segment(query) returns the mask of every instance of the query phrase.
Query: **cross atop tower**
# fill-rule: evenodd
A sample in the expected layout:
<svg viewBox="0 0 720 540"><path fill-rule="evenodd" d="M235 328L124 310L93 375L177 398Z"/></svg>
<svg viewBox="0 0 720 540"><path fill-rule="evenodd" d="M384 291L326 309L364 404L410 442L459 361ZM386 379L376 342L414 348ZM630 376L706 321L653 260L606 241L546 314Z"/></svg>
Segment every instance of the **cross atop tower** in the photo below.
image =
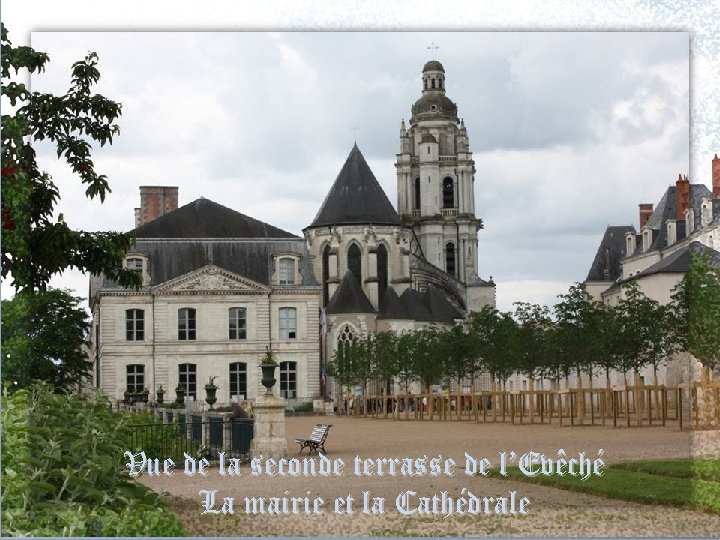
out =
<svg viewBox="0 0 720 540"><path fill-rule="evenodd" d="M427 47L428 50L432 50L433 58L433 60L436 60L436 50L440 47L433 42L431 42L431 45Z"/></svg>
<svg viewBox="0 0 720 540"><path fill-rule="evenodd" d="M349 128L354 131L354 141L356 144L357 140L357 132L360 128L356 126L352 126L354 127Z"/></svg>

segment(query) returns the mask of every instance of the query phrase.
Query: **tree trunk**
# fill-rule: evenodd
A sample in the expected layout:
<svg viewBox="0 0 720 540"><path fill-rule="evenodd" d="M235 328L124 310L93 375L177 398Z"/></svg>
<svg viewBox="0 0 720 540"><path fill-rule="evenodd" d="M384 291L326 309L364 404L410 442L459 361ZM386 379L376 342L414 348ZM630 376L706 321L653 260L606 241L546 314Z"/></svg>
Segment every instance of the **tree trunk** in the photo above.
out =
<svg viewBox="0 0 720 540"><path fill-rule="evenodd" d="M583 385L582 382L582 375L579 367L576 368L577 382L577 413L578 419L582 422L584 419L585 414Z"/></svg>

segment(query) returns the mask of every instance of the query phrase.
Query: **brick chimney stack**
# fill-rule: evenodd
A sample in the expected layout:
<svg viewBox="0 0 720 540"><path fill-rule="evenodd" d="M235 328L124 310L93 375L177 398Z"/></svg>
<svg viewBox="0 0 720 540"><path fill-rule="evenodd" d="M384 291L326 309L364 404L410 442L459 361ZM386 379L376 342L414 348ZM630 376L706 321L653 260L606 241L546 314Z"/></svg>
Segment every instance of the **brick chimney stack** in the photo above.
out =
<svg viewBox="0 0 720 540"><path fill-rule="evenodd" d="M678 179L676 182L676 219L681 222L685 219L684 215L685 211L690 205L690 184L687 176L679 175Z"/></svg>
<svg viewBox="0 0 720 540"><path fill-rule="evenodd" d="M653 212L653 203L645 203L643 204L639 204L639 228L642 229L645 225L649 219Z"/></svg>
<svg viewBox="0 0 720 540"><path fill-rule="evenodd" d="M720 199L720 159L716 153L712 162L712 195L714 199Z"/></svg>
<svg viewBox="0 0 720 540"><path fill-rule="evenodd" d="M178 187L174 186L141 186L140 191L141 205L139 213L139 222L138 226L143 225L178 208Z"/></svg>

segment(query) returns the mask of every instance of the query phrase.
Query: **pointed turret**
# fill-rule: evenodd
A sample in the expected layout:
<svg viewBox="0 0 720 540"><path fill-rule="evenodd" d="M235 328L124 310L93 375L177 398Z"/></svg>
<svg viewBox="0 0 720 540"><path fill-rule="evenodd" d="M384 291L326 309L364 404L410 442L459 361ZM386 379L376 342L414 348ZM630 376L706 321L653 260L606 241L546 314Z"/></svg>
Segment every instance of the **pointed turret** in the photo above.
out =
<svg viewBox="0 0 720 540"><path fill-rule="evenodd" d="M379 184L357 145L355 144L318 213L309 228L322 226L351 224L399 225L401 220Z"/></svg>

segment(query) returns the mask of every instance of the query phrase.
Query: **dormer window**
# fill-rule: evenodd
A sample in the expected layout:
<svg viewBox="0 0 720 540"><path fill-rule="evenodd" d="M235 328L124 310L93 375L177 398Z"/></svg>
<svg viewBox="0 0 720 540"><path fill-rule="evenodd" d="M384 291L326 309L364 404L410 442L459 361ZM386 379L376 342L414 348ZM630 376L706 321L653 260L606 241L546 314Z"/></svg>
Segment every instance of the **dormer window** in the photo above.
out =
<svg viewBox="0 0 720 540"><path fill-rule="evenodd" d="M709 199L703 199L701 209L701 226L705 227L711 223L712 219L712 205Z"/></svg>
<svg viewBox="0 0 720 540"><path fill-rule="evenodd" d="M143 258L139 257L127 257L125 263L126 269L139 272L142 272L144 264Z"/></svg>
<svg viewBox="0 0 720 540"><path fill-rule="evenodd" d="M650 248L652 239L651 234L651 230L647 229L646 228L643 232L643 252L647 252Z"/></svg>
<svg viewBox="0 0 720 540"><path fill-rule="evenodd" d="M136 272L142 277L142 285L145 286L150 284L151 280L148 269L148 264L147 256L140 254L127 254L124 260L123 265L124 268L130 271Z"/></svg>
<svg viewBox="0 0 720 540"><path fill-rule="evenodd" d="M302 278L299 271L300 256L293 253L285 253L275 255L273 261L273 283L281 285L297 285L302 283Z"/></svg>
<svg viewBox="0 0 720 540"><path fill-rule="evenodd" d="M688 207L684 212L685 218L686 236L690 236L694 232L695 228L695 221L694 210L692 207Z"/></svg>
<svg viewBox="0 0 720 540"><path fill-rule="evenodd" d="M296 260L288 257L284 257L279 260L279 283L287 285L288 284L295 284Z"/></svg>

